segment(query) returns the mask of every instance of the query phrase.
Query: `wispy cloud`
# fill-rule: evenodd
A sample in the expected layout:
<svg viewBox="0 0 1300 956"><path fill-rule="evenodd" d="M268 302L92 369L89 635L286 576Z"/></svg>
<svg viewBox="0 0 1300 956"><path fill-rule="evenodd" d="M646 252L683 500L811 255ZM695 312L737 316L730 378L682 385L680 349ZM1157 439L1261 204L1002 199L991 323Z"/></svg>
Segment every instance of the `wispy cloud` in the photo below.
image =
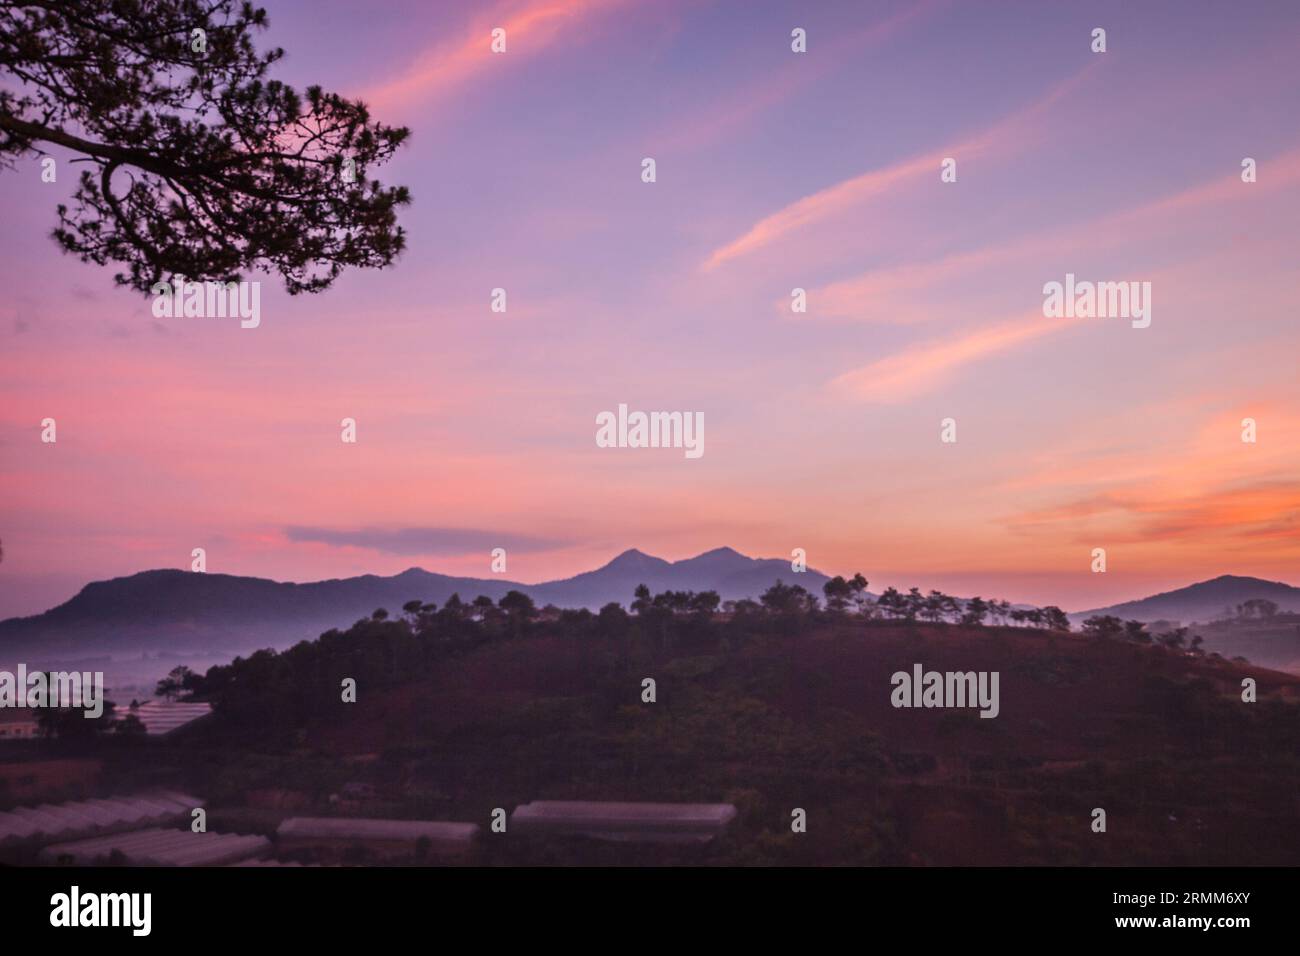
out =
<svg viewBox="0 0 1300 956"><path fill-rule="evenodd" d="M1263 558L1265 542L1292 543L1300 536L1300 481L1263 480L1208 489L1193 496L1173 497L1151 488L1136 488L1072 501L1023 513L1011 524L1016 531L1045 530L1058 539L1064 534L1081 544L1103 540L1111 544L1153 544L1195 538L1203 545L1218 539L1244 539Z"/></svg>
<svg viewBox="0 0 1300 956"><path fill-rule="evenodd" d="M1052 255L1060 257L1080 249L1093 251L1153 236L1176 225L1181 214L1210 209L1220 204L1257 200L1300 183L1300 148L1263 161L1268 176L1245 191L1238 170L1133 207L1118 210L1085 222L1070 224L925 262L910 262L872 271L811 290L809 296L815 307L799 317L898 323L921 321L943 313L918 302L916 294L958 279L984 274L1001 265ZM784 314L790 314L788 298L773 303Z"/></svg>
<svg viewBox="0 0 1300 956"><path fill-rule="evenodd" d="M548 551L567 546L572 543L556 539L475 529L432 527L337 529L320 527L290 526L284 529L284 537L291 542L324 544L333 547L361 548L394 555L413 556L419 555L452 556L473 552L487 553L497 547L524 553Z"/></svg>
<svg viewBox="0 0 1300 956"><path fill-rule="evenodd" d="M1032 312L1023 317L976 330L956 337L925 342L841 375L832 381L831 387L836 393L853 400L876 403L895 403L910 400L943 383L965 366L997 354L1009 351L1033 340L1077 325L1079 320L1045 319L1040 312Z"/></svg>
<svg viewBox="0 0 1300 956"><path fill-rule="evenodd" d="M362 93L361 99L377 107L388 109L414 101L447 94L459 88L477 74L511 61L490 53L491 30L500 27L506 30L508 57L529 56L548 47L562 36L566 25L590 13L622 3L628 0L527 0L527 2L500 4L475 18L458 39L434 45L417 56L412 64L398 76Z"/></svg>
<svg viewBox="0 0 1300 956"><path fill-rule="evenodd" d="M867 51L893 41L898 35L922 22L947 5L946 0L922 0L908 5L863 29L826 37L815 35L816 57L785 57L782 67L760 77L746 76L729 95L704 103L687 118L674 120L673 125L648 138L663 153L695 148L725 138L801 92L808 86Z"/></svg>
<svg viewBox="0 0 1300 956"><path fill-rule="evenodd" d="M772 243L793 231L823 220L848 208L884 194L900 184L928 176L937 181L942 160L947 156L959 156L965 159L987 153L1011 153L1021 149L1037 134L1036 125L1042 115L1081 84L1097 68L1094 63L1058 84L1033 103L976 134L958 142L920 154L881 169L872 170L809 195L760 220L739 237L715 249L702 264L705 272Z"/></svg>

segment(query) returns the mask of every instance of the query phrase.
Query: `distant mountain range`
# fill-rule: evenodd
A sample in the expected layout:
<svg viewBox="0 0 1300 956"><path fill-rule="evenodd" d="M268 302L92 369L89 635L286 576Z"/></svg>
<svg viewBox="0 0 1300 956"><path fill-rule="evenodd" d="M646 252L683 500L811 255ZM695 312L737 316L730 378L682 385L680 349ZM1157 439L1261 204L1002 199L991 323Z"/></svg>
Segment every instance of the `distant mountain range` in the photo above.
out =
<svg viewBox="0 0 1300 956"><path fill-rule="evenodd" d="M1242 576L1225 575L1172 591L1107 607L1070 614L1072 620L1079 621L1094 615L1113 615L1126 620L1154 621L1159 620L1177 621L1183 624L1204 623L1231 615L1239 604L1251 599L1266 599L1275 602L1281 611L1300 611L1300 588L1283 583Z"/></svg>
<svg viewBox="0 0 1300 956"><path fill-rule="evenodd" d="M512 589L528 593L538 605L597 609L612 600L629 606L636 586L643 583L656 593L666 590L717 591L724 600L757 597L779 579L799 584L819 595L828 577L812 569L796 574L786 559L754 559L724 547L673 563L634 549L623 552L603 567L565 579L532 585L496 578L455 577L412 568L390 578L372 575L302 584L278 582L260 578L160 569L89 584L70 600L42 614L0 622L0 654L36 648L42 651L211 650L286 646L334 627L344 628L381 607L396 615L410 599L443 604L454 592L467 602L482 594L497 600Z"/></svg>
<svg viewBox="0 0 1300 956"><path fill-rule="evenodd" d="M86 585L74 598L42 614L0 622L0 658L19 654L68 655L180 652L241 652L260 647L282 648L332 628L344 628L381 607L395 615L410 599L443 604L454 592L467 602L482 594L496 600L512 589L528 593L538 605L596 609L611 601L629 606L636 586L645 583L655 594L665 590L717 591L723 599L757 598L777 580L800 584L819 595L828 577L812 569L796 574L786 559L754 559L725 546L675 563L631 549L599 568L565 579L530 585L498 578L455 577L412 568L391 577L370 575L300 584L251 577L172 570L154 570ZM1179 621L1184 624L1213 620L1246 600L1259 597L1276 602L1281 610L1300 610L1300 588L1250 577L1223 576L1163 594L1069 615L1075 624L1094 614L1112 614L1123 619Z"/></svg>

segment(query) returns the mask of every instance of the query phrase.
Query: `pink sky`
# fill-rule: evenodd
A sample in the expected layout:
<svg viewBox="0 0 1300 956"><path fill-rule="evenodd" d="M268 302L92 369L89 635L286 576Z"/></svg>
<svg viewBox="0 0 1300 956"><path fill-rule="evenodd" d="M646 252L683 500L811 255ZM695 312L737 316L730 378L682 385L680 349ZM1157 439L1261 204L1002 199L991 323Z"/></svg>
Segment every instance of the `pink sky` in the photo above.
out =
<svg viewBox="0 0 1300 956"><path fill-rule="evenodd" d="M576 0L459 4L324 2L306 6L272 1L265 43L288 50L277 76L366 98L378 118L411 126L412 141L380 177L411 186L408 251L394 270L348 273L325 295L291 298L263 274L261 327L218 319L153 319L146 300L112 286L110 273L62 255L47 236L78 172L61 152L58 183L43 184L34 158L0 174L4 292L0 308L0 617L43 610L92 581L156 567L188 567L191 548L205 547L210 571L300 580L425 568L488 577L491 547L507 547L510 578L535 582L587 570L630 546L674 560L725 544L759 557L806 549L810 565L831 573L861 570L876 587L913 584L1081 609L1232 572L1300 583L1300 394L1296 251L1300 246L1300 13L1293 5L1088 4L756 4L741 17L733 4ZM1070 272L1083 279L1152 282L1153 321L1043 318L1041 286ZM594 416L617 407L703 412L707 451L597 448ZM508 28L508 53L489 53L491 27ZM1108 28L1108 53L1089 52L1092 27ZM508 289L508 314L488 311L492 288ZM790 313L791 288L808 289L808 313ZM808 29L808 54L789 51L793 27ZM1089 572L1092 548L1107 548L1109 572ZM358 420L357 444L340 442L341 418ZM39 441L43 418L58 420L58 444ZM1240 181L1242 157L1258 160L1258 183ZM957 444L940 443L940 420L957 420ZM956 158L958 182L941 183L939 162ZM658 182L640 182L644 156L657 159ZM1242 418L1258 421L1258 442L1240 441Z"/></svg>

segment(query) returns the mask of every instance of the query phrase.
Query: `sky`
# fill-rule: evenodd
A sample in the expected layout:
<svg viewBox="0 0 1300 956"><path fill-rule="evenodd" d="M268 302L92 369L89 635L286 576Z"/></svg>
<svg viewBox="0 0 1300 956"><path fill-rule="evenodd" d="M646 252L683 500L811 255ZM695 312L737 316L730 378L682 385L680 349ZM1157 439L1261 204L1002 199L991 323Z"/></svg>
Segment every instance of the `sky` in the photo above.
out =
<svg viewBox="0 0 1300 956"><path fill-rule="evenodd" d="M48 236L78 171L58 150L59 180L43 184L35 156L0 174L0 540L0 617L38 612L70 597L88 582L160 567L189 568L194 547L206 549L207 571L304 581L410 568L489 577L492 548L507 549L507 578L535 583L591 569L631 546L673 560L725 545L754 556L787 557L798 547L819 571L865 574L873 588L915 585L1083 610L1232 572L1300 584L1300 399L1297 258L1300 241L1300 6L1289 3L808 3L591 0L265 2L271 24L257 43L287 50L274 76L365 100L377 120L411 127L411 141L375 176L411 188L407 251L390 270L348 272L325 294L291 297L263 273L259 328L220 318L154 318L147 298L113 286L112 273L62 254ZM1150 327L1119 317L1045 318L1043 286L1073 273L1081 280L1151 282ZM618 408L702 413L706 451L597 447L596 415ZM490 52L492 28L506 29L506 53ZM40 441L44 418L57 420L57 443ZM341 442L340 422L356 419L357 442ZM492 289L507 290L506 313L490 310ZM792 52L792 29L806 29L807 53ZM792 312L792 289L806 289L807 312ZM1257 441L1242 442L1242 419L1256 420ZM1106 549L1107 572L1093 572L1093 548ZM956 182L941 181L943 159L956 159ZM1095 27L1106 29L1106 52L1091 51ZM1241 181L1245 157L1256 160L1257 181ZM955 421L956 442L941 442L943 420ZM641 180L645 157L656 160L655 182Z"/></svg>

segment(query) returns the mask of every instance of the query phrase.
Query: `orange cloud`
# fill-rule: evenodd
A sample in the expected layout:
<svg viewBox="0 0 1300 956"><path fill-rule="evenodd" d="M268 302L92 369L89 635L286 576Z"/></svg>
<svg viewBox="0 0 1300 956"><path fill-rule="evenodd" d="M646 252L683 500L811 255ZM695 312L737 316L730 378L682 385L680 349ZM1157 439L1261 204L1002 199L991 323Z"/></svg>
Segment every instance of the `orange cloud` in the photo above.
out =
<svg viewBox="0 0 1300 956"><path fill-rule="evenodd" d="M1015 530L1026 531L1065 524L1075 527L1075 543L1095 543L1100 539L1108 543L1151 545L1194 537L1203 545L1214 539L1248 538L1252 549L1265 549L1267 540L1290 546L1282 550L1293 555L1295 541L1300 535L1300 481L1262 481L1255 483L1213 489L1193 496L1170 498L1160 491L1132 489L1124 493L1092 497L1024 513L1011 525ZM1059 539L1059 530L1052 533Z"/></svg>
<svg viewBox="0 0 1300 956"><path fill-rule="evenodd" d="M1082 435L1075 429L1064 442L1042 451L1042 465L1002 485L1005 492L1045 502L1016 513L1005 522L1010 531L1054 543L1068 542L1082 546L1124 546L1129 555L1144 552L1143 564L1159 563L1167 569L1225 567L1224 555L1248 555L1252 562L1267 561L1276 569L1294 569L1300 529L1300 482L1294 477L1300 467L1300 417L1294 413L1294 396L1253 397L1208 415L1199 410L1216 400L1204 394L1193 401L1178 400L1096 421ZM1259 422L1258 443L1241 442L1241 421L1250 416ZM1109 442L1114 450L1098 455L1098 442Z"/></svg>

